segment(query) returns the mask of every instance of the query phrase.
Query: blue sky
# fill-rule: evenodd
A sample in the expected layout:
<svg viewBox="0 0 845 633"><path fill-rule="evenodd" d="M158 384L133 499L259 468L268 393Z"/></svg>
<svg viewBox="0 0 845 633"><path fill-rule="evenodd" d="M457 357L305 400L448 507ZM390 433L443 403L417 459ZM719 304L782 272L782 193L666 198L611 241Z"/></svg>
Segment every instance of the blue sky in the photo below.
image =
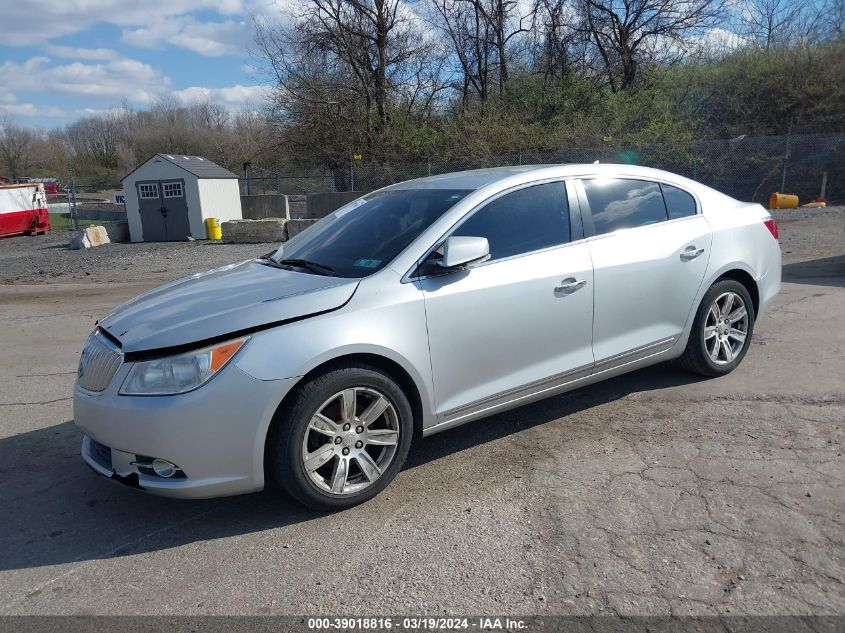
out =
<svg viewBox="0 0 845 633"><path fill-rule="evenodd" d="M22 0L11 0L2 11L3 26L0 30L0 107L21 124L46 127L62 126L86 114L119 107L124 99L134 106L143 107L166 95L185 102L207 98L234 109L261 107L267 89L266 80L253 67L247 50L252 41L252 18L281 18L283 7L296 0Z"/></svg>

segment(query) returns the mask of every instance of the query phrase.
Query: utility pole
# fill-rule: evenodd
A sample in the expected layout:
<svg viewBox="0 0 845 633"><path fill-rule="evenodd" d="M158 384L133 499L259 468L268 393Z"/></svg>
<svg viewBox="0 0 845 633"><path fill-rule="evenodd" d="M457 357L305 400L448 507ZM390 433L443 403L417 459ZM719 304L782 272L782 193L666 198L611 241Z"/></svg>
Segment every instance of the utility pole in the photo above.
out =
<svg viewBox="0 0 845 633"><path fill-rule="evenodd" d="M79 223L77 209L75 177L73 163L71 160L70 169L70 180L69 203L69 208L74 230L79 231Z"/></svg>
<svg viewBox="0 0 845 633"><path fill-rule="evenodd" d="M785 153L780 191L782 193L786 193L786 184L787 168L789 159L790 145L790 140L792 125L791 121L787 131L785 149Z"/></svg>
<svg viewBox="0 0 845 633"><path fill-rule="evenodd" d="M249 196L250 194L251 163L250 161L243 162L243 168L245 175L245 195Z"/></svg>

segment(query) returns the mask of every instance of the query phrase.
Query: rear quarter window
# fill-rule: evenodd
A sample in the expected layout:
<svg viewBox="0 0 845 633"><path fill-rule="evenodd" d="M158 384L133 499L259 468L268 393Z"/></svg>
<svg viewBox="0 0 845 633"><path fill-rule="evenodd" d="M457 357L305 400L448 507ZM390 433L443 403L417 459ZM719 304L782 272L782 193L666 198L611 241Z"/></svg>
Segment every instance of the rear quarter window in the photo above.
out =
<svg viewBox="0 0 845 633"><path fill-rule="evenodd" d="M674 219L692 216L696 214L697 207L695 199L688 193L676 187L661 183L661 187L668 214L668 219Z"/></svg>

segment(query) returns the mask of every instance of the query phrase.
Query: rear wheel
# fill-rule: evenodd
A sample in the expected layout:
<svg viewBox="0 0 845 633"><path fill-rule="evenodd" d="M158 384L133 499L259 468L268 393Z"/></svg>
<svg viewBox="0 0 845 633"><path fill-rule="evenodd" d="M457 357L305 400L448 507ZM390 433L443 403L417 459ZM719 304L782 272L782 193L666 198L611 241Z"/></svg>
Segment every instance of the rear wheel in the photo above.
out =
<svg viewBox="0 0 845 633"><path fill-rule="evenodd" d="M744 357L751 342L755 317L753 303L747 289L740 283L730 278L713 284L705 295L698 309L684 354L675 362L681 367L689 371L711 377L725 375L737 367Z"/></svg>
<svg viewBox="0 0 845 633"><path fill-rule="evenodd" d="M399 471L407 455L413 435L412 411L406 396L393 379L376 368L362 365L342 365L310 380L296 391L289 404L280 410L269 439L269 471L275 482L303 504L318 510L335 510L350 507L373 497L386 487Z"/></svg>

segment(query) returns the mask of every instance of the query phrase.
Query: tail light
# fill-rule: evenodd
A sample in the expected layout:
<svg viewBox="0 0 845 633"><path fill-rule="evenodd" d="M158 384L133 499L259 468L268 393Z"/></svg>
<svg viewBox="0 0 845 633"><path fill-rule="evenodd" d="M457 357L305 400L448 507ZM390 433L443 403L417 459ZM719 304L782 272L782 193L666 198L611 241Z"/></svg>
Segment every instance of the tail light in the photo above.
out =
<svg viewBox="0 0 845 633"><path fill-rule="evenodd" d="M778 227L775 219L770 218L763 221L766 227L775 239L778 240L779 236Z"/></svg>

